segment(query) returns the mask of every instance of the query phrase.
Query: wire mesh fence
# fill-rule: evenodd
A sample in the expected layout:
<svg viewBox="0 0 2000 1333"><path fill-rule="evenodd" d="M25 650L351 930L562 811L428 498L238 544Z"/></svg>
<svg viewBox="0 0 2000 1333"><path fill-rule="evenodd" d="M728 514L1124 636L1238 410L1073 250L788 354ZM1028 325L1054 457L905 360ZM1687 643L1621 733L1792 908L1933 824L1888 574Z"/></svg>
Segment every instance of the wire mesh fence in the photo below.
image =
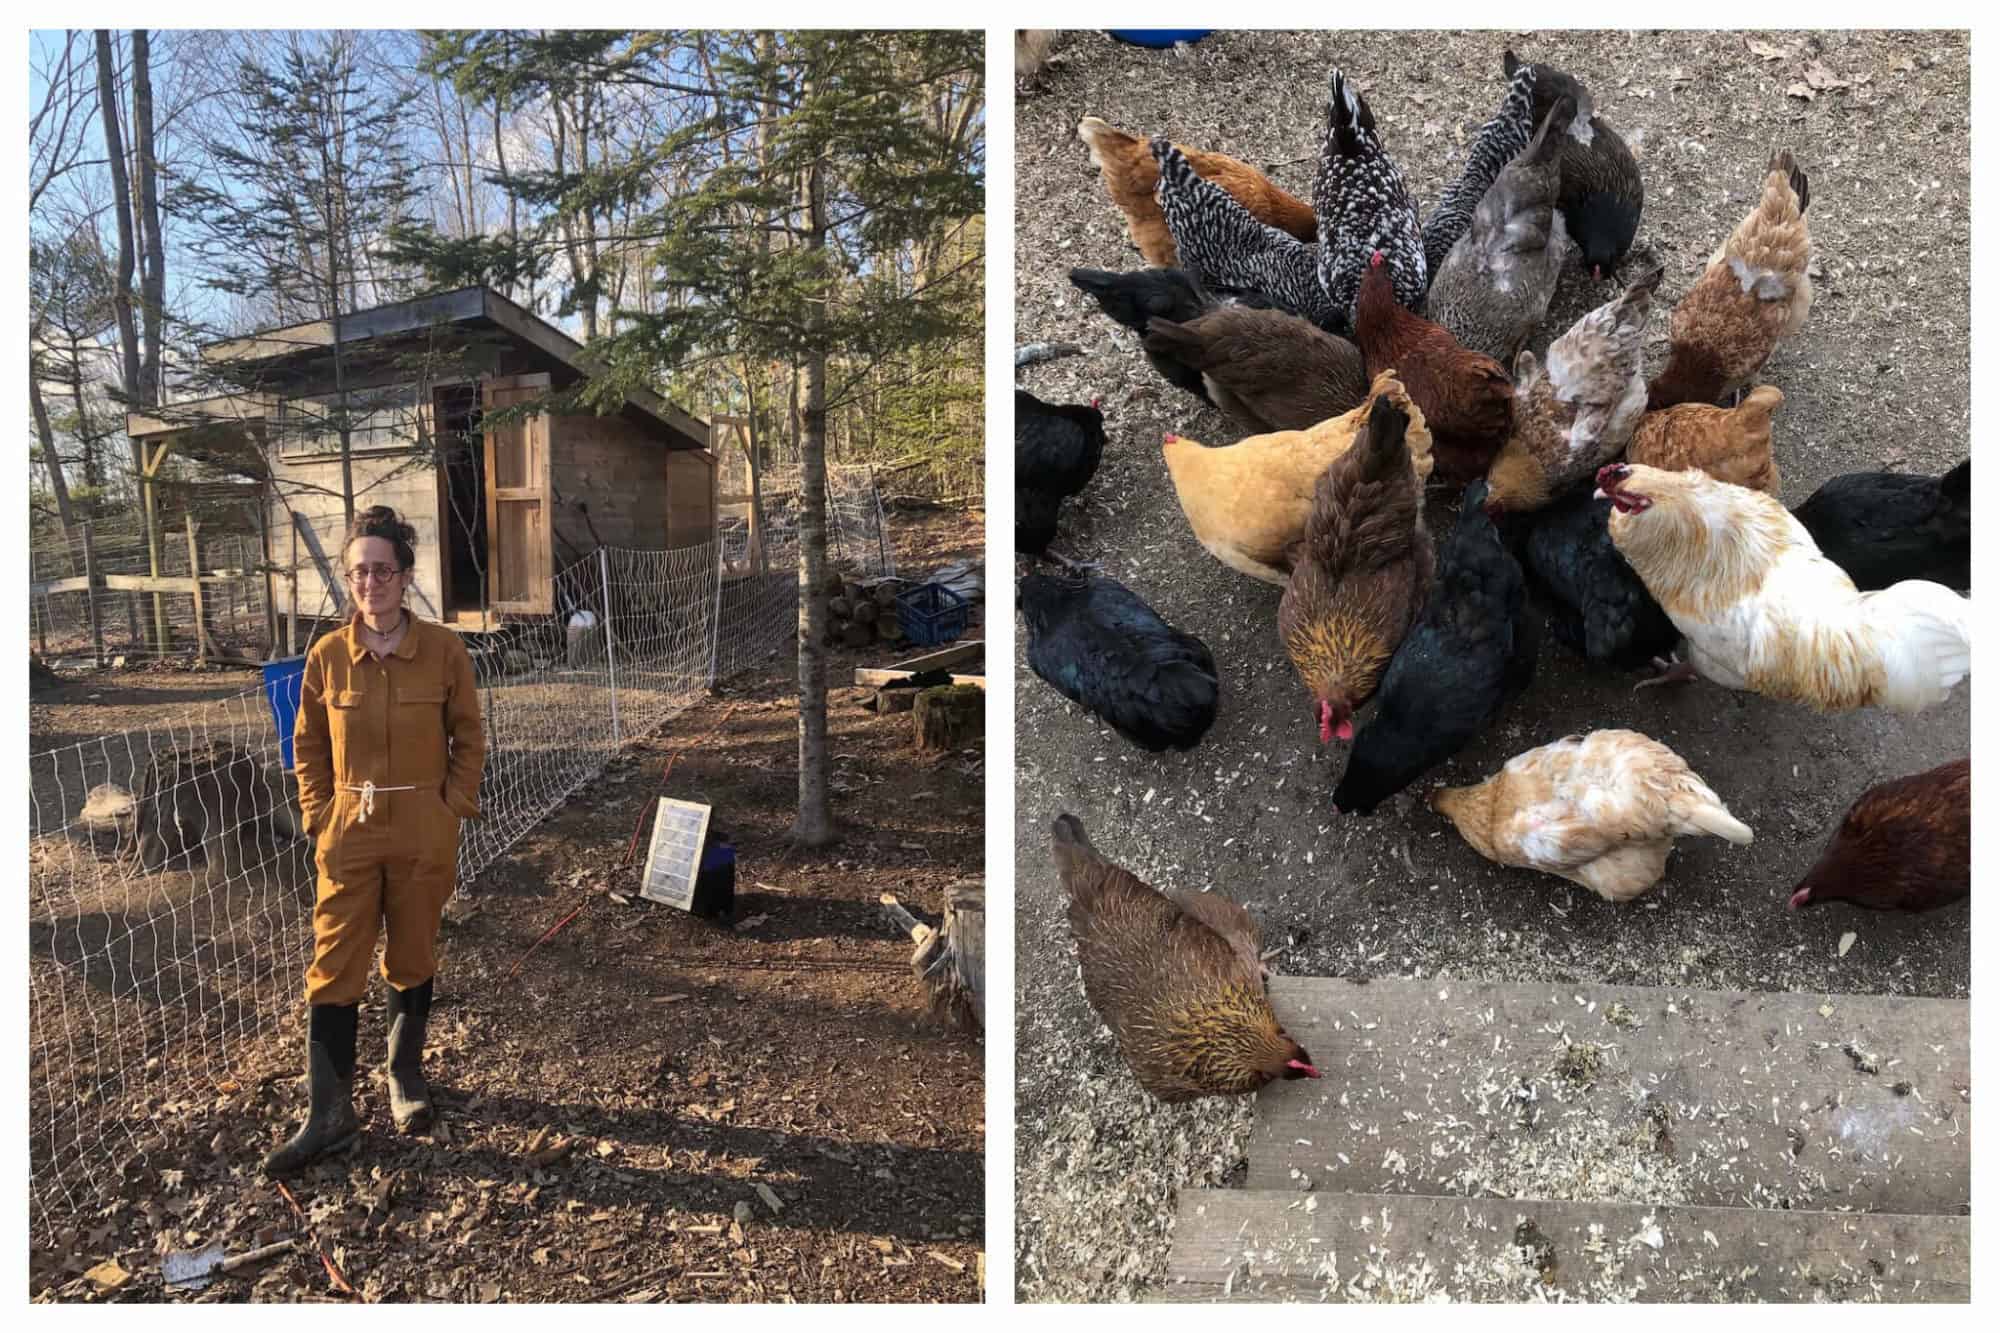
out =
<svg viewBox="0 0 2000 1333"><path fill-rule="evenodd" d="M30 534L29 642L45 658L103 656L159 656L196 649L197 602L187 582L193 562L199 562L202 585L199 620L209 649L224 655L259 656L268 648L268 599L258 535L237 525L197 525L192 558L185 518L159 525L157 554L143 527L129 519L81 523L68 530L45 528ZM180 586L167 589L144 586L170 579Z"/></svg>
<svg viewBox="0 0 2000 1333"><path fill-rule="evenodd" d="M314 875L283 743L297 707L297 674L271 698L264 687L154 726L42 751L30 757L30 1139L33 1211L39 1224L102 1200L164 1140L156 1116L238 1074L252 1044L274 1035L300 1010L303 969L310 953ZM458 873L466 884L603 769L622 745L673 718L718 681L775 661L797 641L797 548L795 536L766 544L766 573L726 576L722 540L671 550L602 549L555 575L556 616L507 627L474 650L488 751L481 793L482 818L464 830ZM864 575L890 562L880 508L847 501L841 518Z"/></svg>

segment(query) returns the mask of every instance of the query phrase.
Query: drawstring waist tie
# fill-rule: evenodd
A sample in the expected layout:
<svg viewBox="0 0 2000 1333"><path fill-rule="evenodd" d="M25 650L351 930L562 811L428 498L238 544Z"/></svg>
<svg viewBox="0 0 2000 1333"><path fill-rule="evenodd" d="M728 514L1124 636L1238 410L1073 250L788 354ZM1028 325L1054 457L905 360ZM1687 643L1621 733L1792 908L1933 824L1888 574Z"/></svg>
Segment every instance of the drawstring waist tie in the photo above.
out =
<svg viewBox="0 0 2000 1333"><path fill-rule="evenodd" d="M361 798L360 823L365 824L374 810L375 796L378 792L405 791L417 790L417 786L379 786L371 781L367 781L357 786L344 786L342 790L358 793Z"/></svg>

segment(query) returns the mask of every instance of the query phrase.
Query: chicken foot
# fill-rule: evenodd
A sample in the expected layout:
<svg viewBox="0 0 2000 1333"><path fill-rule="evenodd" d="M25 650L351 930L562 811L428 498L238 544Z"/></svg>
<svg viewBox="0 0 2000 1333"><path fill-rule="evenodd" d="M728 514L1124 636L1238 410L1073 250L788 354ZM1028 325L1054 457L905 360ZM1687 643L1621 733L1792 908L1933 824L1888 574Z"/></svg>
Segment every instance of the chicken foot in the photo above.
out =
<svg viewBox="0 0 2000 1333"><path fill-rule="evenodd" d="M1655 657L1651 663L1660 673L1636 684L1634 690L1656 686L1686 684L1700 679L1693 665L1681 660L1677 654L1664 658Z"/></svg>

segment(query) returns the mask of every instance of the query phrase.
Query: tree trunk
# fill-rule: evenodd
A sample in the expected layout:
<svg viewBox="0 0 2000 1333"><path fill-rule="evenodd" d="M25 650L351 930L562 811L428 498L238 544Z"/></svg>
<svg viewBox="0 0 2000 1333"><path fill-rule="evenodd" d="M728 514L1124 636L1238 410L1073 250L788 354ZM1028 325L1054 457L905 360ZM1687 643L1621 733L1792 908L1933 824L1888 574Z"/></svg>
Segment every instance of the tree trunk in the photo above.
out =
<svg viewBox="0 0 2000 1333"><path fill-rule="evenodd" d="M137 333L131 301L131 294L135 267L135 243L130 191L118 114L117 82L109 30L95 31L100 102L99 117L104 135L118 234L118 269L111 297L120 339L122 391L129 405L137 402L142 375Z"/></svg>
<svg viewBox="0 0 2000 1333"><path fill-rule="evenodd" d="M828 797L825 631L827 627L825 445L826 351L822 342L826 314L823 295L806 303L806 399L801 447L801 484L803 508L801 524L800 611L798 660L800 695L799 808L792 836L804 846L822 846L834 840ZM825 245L825 188L821 163L817 160L808 168L808 226L804 243L822 259Z"/></svg>
<svg viewBox="0 0 2000 1333"><path fill-rule="evenodd" d="M54 434L40 388L40 373L31 352L30 360L29 395L34 423L58 507L60 520L66 531L74 525L75 519L65 477Z"/></svg>
<svg viewBox="0 0 2000 1333"><path fill-rule="evenodd" d="M140 212L139 222L144 239L144 265L141 292L145 329L145 349L137 391L141 405L156 405L164 401L163 364L164 286L165 282L154 135L154 115L150 78L148 33L143 29L133 31L133 117L138 153Z"/></svg>

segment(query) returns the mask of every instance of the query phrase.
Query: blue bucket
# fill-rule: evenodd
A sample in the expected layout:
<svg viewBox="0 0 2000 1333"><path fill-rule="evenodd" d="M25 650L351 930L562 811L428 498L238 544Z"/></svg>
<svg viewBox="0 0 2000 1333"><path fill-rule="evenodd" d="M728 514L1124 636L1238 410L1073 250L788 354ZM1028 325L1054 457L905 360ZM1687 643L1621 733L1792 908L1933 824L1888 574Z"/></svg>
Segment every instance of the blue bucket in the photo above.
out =
<svg viewBox="0 0 2000 1333"><path fill-rule="evenodd" d="M1181 42L1194 43L1209 35L1215 30L1191 30L1156 29L1152 30L1107 30L1109 35L1115 39L1130 44L1153 49L1164 49Z"/></svg>
<svg viewBox="0 0 2000 1333"><path fill-rule="evenodd" d="M301 656L268 662L263 668L264 689L271 708L279 740L283 770L289 773L294 769L294 729L299 706L306 658Z"/></svg>

